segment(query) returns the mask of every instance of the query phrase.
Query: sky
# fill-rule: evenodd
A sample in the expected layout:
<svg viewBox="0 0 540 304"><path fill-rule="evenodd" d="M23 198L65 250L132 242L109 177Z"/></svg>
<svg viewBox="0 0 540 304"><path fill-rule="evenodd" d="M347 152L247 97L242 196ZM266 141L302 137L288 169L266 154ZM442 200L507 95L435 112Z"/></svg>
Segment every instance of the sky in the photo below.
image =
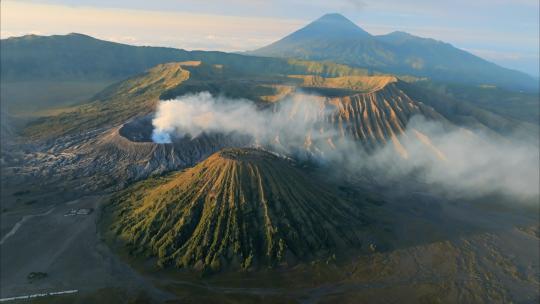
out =
<svg viewBox="0 0 540 304"><path fill-rule="evenodd" d="M1 39L33 33L41 35L64 34L75 32L87 34L98 38L136 45L166 46L189 49L232 51L252 50L277 40L326 13L341 13L371 34L379 35L398 30L405 31L415 35L444 41L502 66L523 71L535 76L539 76L539 0L462 0L444 1L422 0L266 0L176 0L117 0L1 0L0 35Z"/></svg>

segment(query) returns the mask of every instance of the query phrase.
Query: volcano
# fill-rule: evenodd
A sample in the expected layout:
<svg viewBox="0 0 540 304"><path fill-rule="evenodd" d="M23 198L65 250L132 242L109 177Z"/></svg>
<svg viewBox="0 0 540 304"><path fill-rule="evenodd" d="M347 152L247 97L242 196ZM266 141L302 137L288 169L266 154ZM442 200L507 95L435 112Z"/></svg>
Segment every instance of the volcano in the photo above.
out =
<svg viewBox="0 0 540 304"><path fill-rule="evenodd" d="M121 240L125 241L132 254L157 257L157 263L162 266L173 265L177 267L199 270L240 269L256 269L262 266L268 267L293 265L303 261L327 257L341 250L360 246L360 231L369 220L362 214L361 203L342 199L326 186L309 177L293 163L269 152L248 148L222 149L194 167L166 178L136 186L113 202L114 218L111 228Z"/></svg>
<svg viewBox="0 0 540 304"><path fill-rule="evenodd" d="M401 75L412 75L420 77L427 77L434 80L454 83L482 85L489 84L511 89L527 90L533 92L538 92L538 81L531 76L521 72L504 68L444 42L433 39L420 37L403 32L394 32L384 35L372 35L342 15L333 13L324 15L300 29L273 43L247 53L251 55L303 59L307 60L330 61L356 67L366 68L372 71Z"/></svg>

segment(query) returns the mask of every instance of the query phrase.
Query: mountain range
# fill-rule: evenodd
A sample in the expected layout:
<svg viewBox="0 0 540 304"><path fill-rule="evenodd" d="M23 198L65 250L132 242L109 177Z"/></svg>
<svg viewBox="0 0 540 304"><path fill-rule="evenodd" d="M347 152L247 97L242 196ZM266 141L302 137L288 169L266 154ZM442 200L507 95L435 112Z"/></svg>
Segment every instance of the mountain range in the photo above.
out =
<svg viewBox="0 0 540 304"><path fill-rule="evenodd" d="M379 74L386 70L388 74L398 74L400 79L415 83L449 99L463 101L508 118L538 123L538 90L519 92L516 88L533 88L537 81L522 73L505 69L443 43L432 40L415 37L402 33L396 33L385 36L371 36L340 15L329 15L315 21L315 25L283 39L287 44L299 35L307 40L299 44L299 49L308 48L316 42L318 36L320 41L335 40L343 41L352 37L357 37L358 46L365 50L360 57L350 52L350 59L369 58L378 58L377 70L365 65L351 64L351 66L332 62L340 60L340 56L348 53L340 48L351 44L319 45L326 59L322 61L310 61L297 59L250 56L220 52L188 51L173 48L134 46L101 40L82 34L43 36L30 35L3 39L0 45L0 63L2 114L20 114L32 116L49 114L38 112L87 102L106 87L124 79L142 73L158 64L172 62L201 61L207 66L226 64L219 75L231 74L272 77L299 74L314 74L326 77ZM431 48L435 54L437 48L443 48L464 58L454 58L459 63L451 63L453 72L449 74L439 71L432 75L433 79L403 75L397 72L409 72L416 75L430 75L428 68L416 70L407 65L407 57L398 60L395 54L390 56L397 65L381 64L378 55L384 53L381 47L389 45L391 39L395 44L410 45L406 48L393 46L394 50L420 56ZM468 60L478 63L483 75L470 71ZM449 62L443 54L425 58L437 58L444 65ZM329 20L330 25L326 27L321 26L321 20ZM505 75L511 78L501 82L496 79ZM444 78L450 75L459 75L458 79ZM34 92L39 92L39 100L37 103ZM170 94L179 94L184 88ZM322 59L316 56L308 56L314 59ZM486 85L494 82L501 85ZM324 36L316 35L320 30ZM456 70L460 65L464 69Z"/></svg>
<svg viewBox="0 0 540 304"><path fill-rule="evenodd" d="M46 79L64 81L80 80L89 81L98 79L119 80L141 73L152 67L162 63L186 61L202 61L208 64L217 64L227 61L227 69L240 71L244 74L253 74L264 68L265 72L272 74L287 72L291 74L313 69L328 75L339 75L349 73L350 67L331 63L308 63L297 60L244 56L237 54L214 51L188 51L180 49L161 47L135 46L100 40L84 34L72 33L65 35L39 36L33 35L3 39L0 45L2 82L10 82ZM368 71L358 69L356 73L366 74Z"/></svg>
<svg viewBox="0 0 540 304"><path fill-rule="evenodd" d="M289 66L292 59L300 60L336 62L331 69L339 73L344 67L339 64L362 70L364 74L377 74L384 73L405 76L426 77L434 81L472 85L492 85L508 89L538 92L539 80L522 72L504 68L446 43L432 39L418 37L404 32L396 32L378 36L370 34L340 14L326 14L303 28L267 46L243 54L256 55L251 58L237 54L218 52L194 51L163 47L133 46L101 40L85 35L76 33L65 35L42 36L32 35L3 39L0 46L1 56L1 73L3 82L7 82L47 78L51 80L118 80L140 73L157 64L177 61L200 60L206 63L217 63L226 57L230 68L243 70L247 74L263 67L268 72L283 71L285 66ZM296 62L287 71L292 74L298 68ZM259 57L281 57L285 59Z"/></svg>
<svg viewBox="0 0 540 304"><path fill-rule="evenodd" d="M482 85L492 85L519 90L538 91L539 80L524 73L502 67L441 41L419 37L400 31L378 36L370 34L340 14L327 14L272 44L247 53L254 55L262 56L295 58L307 60L326 60L386 73L427 77L433 80L454 83Z"/></svg>

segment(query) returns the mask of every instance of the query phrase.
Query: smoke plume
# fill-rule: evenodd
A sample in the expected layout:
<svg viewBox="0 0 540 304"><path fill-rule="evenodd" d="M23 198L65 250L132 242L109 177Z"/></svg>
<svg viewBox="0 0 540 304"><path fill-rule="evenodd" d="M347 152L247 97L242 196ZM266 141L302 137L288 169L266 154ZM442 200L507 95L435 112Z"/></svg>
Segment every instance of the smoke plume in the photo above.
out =
<svg viewBox="0 0 540 304"><path fill-rule="evenodd" d="M322 97L299 93L266 109L259 109L249 100L214 97L205 91L198 94L182 96L172 100L161 101L153 123L154 128L152 138L156 143L169 143L176 137L188 136L197 137L204 133L220 133L250 135L253 139L253 144L284 154L299 157L306 157L331 164L330 168L357 172L376 172L377 177L388 180L399 179L415 173L425 182L443 188L446 192L472 197L493 193L502 193L524 198L538 197L539 193L539 149L537 145L510 138L495 137L478 131L472 131L457 127L450 130L437 121L428 121L418 115L410 120L404 133L399 136L400 150L390 142L374 151L366 152L360 143L339 133L324 119L329 113Z"/></svg>

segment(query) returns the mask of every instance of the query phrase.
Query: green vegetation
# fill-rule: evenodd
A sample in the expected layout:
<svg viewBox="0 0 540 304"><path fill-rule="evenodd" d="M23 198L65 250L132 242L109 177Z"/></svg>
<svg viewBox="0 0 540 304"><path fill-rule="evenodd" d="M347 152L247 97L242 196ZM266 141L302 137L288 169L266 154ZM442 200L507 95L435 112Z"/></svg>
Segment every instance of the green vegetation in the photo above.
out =
<svg viewBox="0 0 540 304"><path fill-rule="evenodd" d="M324 186L311 179L291 164L267 152L251 149L226 149L211 156L191 169L162 178L151 179L135 185L112 201L113 220L109 229L128 246L131 254L138 256L156 257L159 266L173 266L201 271L216 271L224 269L256 269L266 266L292 265L312 259L325 258L337 252L360 245L361 229L368 221L362 212L359 204L341 199Z"/></svg>
<svg viewBox="0 0 540 304"><path fill-rule="evenodd" d="M291 75L290 78L297 78L303 81L300 85L304 87L329 88L338 89L347 89L359 93L367 93L376 91L383 88L388 84L398 81L395 77L391 76L346 76L327 78L316 75Z"/></svg>
<svg viewBox="0 0 540 304"><path fill-rule="evenodd" d="M327 61L309 61L294 59L289 59L288 62L291 66L302 67L306 69L302 71L306 74L322 75L330 77L351 76L368 76L369 72L367 69L355 68L346 65L340 64L335 63Z"/></svg>

